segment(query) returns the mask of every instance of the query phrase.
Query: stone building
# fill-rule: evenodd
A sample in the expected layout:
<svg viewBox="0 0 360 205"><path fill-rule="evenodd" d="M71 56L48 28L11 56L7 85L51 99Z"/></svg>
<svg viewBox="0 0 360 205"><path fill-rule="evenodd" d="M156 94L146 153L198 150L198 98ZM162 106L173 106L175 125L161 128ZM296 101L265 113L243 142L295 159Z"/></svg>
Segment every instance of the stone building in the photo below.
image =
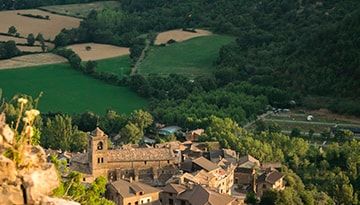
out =
<svg viewBox="0 0 360 205"><path fill-rule="evenodd" d="M217 164L214 163L203 157L198 158L193 160L188 160L181 164L181 168L185 173L177 175L171 178L168 182L176 183L181 184L197 184L205 186L210 188L220 193L231 195L232 187L234 183L234 173L235 165L229 162L224 159Z"/></svg>
<svg viewBox="0 0 360 205"><path fill-rule="evenodd" d="M243 205L245 200L233 197L225 194L221 194L206 187L199 185L188 186L177 184L169 184L162 188L162 192L160 194L160 199L163 205Z"/></svg>
<svg viewBox="0 0 360 205"><path fill-rule="evenodd" d="M121 180L117 180L117 181L109 183L106 188L106 192L105 194L106 198L112 201L117 205L137 205L142 204L157 205L161 204L159 200L159 194L161 190L143 183L130 180L131 181Z"/></svg>
<svg viewBox="0 0 360 205"><path fill-rule="evenodd" d="M285 188L284 180L283 182L284 175L277 170L282 168L280 163L264 163L262 164L256 159L250 155L245 155L247 156L240 157L239 161L234 173L234 179L236 187L238 192L242 193L253 192L259 197L261 197L264 191L271 189L279 191L286 189Z"/></svg>
<svg viewBox="0 0 360 205"><path fill-rule="evenodd" d="M175 154L171 148L133 148L131 147L119 149L108 149L108 138L106 134L97 127L93 132L89 133L89 140L87 152L79 154L73 157L70 162L70 168L73 170L78 171L84 174L84 181L89 182L93 181L96 177L103 176L107 177L111 181L122 179L130 179L130 178L154 185L162 185L173 175L178 173L178 167L179 157Z"/></svg>
<svg viewBox="0 0 360 205"><path fill-rule="evenodd" d="M257 182L256 191L257 196L261 197L265 191L271 189L279 191L281 191L285 189L284 180L283 182L284 175L276 170L267 170L257 178Z"/></svg>

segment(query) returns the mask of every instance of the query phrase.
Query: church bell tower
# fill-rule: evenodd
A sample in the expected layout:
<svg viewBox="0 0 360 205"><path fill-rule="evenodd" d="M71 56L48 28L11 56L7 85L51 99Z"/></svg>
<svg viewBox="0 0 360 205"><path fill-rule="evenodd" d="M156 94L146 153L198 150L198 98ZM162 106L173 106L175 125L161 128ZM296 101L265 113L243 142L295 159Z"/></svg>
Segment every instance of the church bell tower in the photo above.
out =
<svg viewBox="0 0 360 205"><path fill-rule="evenodd" d="M88 145L88 159L91 173L93 174L97 174L97 172L102 172L102 171L107 169L107 163L108 137L102 130L97 127L97 128L88 135L89 142Z"/></svg>

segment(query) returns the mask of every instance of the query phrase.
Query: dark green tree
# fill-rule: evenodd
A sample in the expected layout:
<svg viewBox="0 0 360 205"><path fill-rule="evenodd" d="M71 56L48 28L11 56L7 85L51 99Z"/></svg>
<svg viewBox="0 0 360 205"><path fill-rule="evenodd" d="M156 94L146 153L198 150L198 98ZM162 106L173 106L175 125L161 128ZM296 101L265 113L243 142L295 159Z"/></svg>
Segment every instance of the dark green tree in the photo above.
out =
<svg viewBox="0 0 360 205"><path fill-rule="evenodd" d="M27 37L27 41L28 45L33 46L36 40L35 41L35 37L31 32Z"/></svg>
<svg viewBox="0 0 360 205"><path fill-rule="evenodd" d="M91 60L89 61L85 64L84 71L85 73L90 74L94 73L96 69L97 63L98 62L92 61Z"/></svg>
<svg viewBox="0 0 360 205"><path fill-rule="evenodd" d="M13 35L15 35L17 32L17 30L15 26L11 26L10 28L9 26L8 33L8 34Z"/></svg>

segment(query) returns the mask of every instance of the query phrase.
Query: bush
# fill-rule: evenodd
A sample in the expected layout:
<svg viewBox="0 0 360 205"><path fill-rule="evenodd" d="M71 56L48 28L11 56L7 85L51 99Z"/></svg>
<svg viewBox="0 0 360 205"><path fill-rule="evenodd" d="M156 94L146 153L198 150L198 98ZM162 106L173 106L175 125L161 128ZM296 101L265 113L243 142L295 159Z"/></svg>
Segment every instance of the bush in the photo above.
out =
<svg viewBox="0 0 360 205"><path fill-rule="evenodd" d="M300 129L296 128L295 128L293 129L292 130L290 136L293 137L297 137L301 136L301 132Z"/></svg>
<svg viewBox="0 0 360 205"><path fill-rule="evenodd" d="M17 56L21 54L21 51L16 47L16 43L13 41L8 41L4 43L0 43L0 59L8 59Z"/></svg>
<svg viewBox="0 0 360 205"><path fill-rule="evenodd" d="M17 13L17 15L18 15L34 18L46 20L50 20L50 17L48 15L44 16L40 15L26 14Z"/></svg>
<svg viewBox="0 0 360 205"><path fill-rule="evenodd" d="M178 42L176 40L172 39L171 39L166 43L168 44L172 44Z"/></svg>

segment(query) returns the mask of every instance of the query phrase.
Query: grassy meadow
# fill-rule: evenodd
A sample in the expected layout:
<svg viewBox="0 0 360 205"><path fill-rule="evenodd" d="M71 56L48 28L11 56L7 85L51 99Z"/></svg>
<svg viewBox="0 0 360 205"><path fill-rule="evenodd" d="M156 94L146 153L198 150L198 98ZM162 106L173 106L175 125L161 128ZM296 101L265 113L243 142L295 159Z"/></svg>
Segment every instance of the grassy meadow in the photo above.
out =
<svg viewBox="0 0 360 205"><path fill-rule="evenodd" d="M161 74L168 74L172 73L183 74L190 76L206 75L210 73L214 70L214 62L218 56L219 50L222 46L227 44L234 40L233 37L221 35L211 35L209 36L198 37L182 42L174 43L164 47L158 46L153 46L149 51L146 58L144 60L140 65L138 71L142 74L150 74L154 73Z"/></svg>
<svg viewBox="0 0 360 205"><path fill-rule="evenodd" d="M104 72L114 74L120 77L124 75L129 75L131 71L131 60L128 54L127 56L123 56L107 59L97 61L97 66L96 71L100 72Z"/></svg>
<svg viewBox="0 0 360 205"><path fill-rule="evenodd" d="M39 109L43 112L55 112L59 111L67 113L80 113L86 111L92 111L99 114L105 113L107 109L112 109L122 113L129 113L136 109L146 106L147 102L142 98L138 96L127 88L110 85L87 76L75 70L71 69L68 64L56 64L52 65L48 65L26 68L3 70L0 71L0 87L3 92L3 97L9 99L15 95L21 93L37 97L40 92L44 92L39 104Z"/></svg>

